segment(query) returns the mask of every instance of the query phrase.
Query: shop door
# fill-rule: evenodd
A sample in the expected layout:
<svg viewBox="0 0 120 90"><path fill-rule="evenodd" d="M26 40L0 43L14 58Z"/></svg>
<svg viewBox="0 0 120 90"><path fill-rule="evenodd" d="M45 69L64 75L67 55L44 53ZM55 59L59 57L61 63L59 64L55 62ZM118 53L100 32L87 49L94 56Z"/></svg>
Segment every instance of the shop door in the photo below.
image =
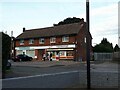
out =
<svg viewBox="0 0 120 90"><path fill-rule="evenodd" d="M54 50L52 53L52 60L56 60L56 52Z"/></svg>
<svg viewBox="0 0 120 90"><path fill-rule="evenodd" d="M45 51L46 50L42 49L40 51L39 49L38 55L38 59L41 60L43 59L43 55Z"/></svg>

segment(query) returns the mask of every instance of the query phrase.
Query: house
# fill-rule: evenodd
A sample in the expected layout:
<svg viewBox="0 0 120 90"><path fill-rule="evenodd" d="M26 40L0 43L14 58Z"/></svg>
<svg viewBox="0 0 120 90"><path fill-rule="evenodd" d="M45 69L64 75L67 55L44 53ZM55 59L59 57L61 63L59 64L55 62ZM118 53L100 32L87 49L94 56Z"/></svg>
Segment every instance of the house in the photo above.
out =
<svg viewBox="0 0 120 90"><path fill-rule="evenodd" d="M86 22L83 21L85 20L81 20L81 22L77 23L68 24L56 26L43 28L37 29L25 30L25 28L23 28L23 33L16 37L15 43L16 47L15 46L16 54L16 55L25 52L26 54L31 56L37 60L42 60L43 56L44 53L48 53L48 54L52 53L52 56L53 60L57 60L58 55L60 60L79 60L85 61L86 59ZM92 53L92 37L90 33L89 32L90 50Z"/></svg>

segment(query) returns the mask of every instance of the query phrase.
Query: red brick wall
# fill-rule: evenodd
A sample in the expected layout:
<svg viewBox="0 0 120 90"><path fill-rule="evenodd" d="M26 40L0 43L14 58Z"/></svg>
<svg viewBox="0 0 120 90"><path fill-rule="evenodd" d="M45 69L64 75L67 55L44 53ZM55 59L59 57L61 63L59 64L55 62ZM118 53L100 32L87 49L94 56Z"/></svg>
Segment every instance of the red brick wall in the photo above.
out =
<svg viewBox="0 0 120 90"><path fill-rule="evenodd" d="M59 45L63 44L61 45L67 44L71 44L75 43L75 36L70 36L69 38L69 42L62 42L62 37L56 37L56 43L50 43L50 38L45 38L45 44L39 44L39 37L38 39L34 39L34 44L29 44L29 38L28 40L24 40L24 45L20 45L19 42L19 40L17 40L15 44L16 44L16 47L21 46L42 46L55 45Z"/></svg>
<svg viewBox="0 0 120 90"><path fill-rule="evenodd" d="M42 60L43 58L44 50L40 50L36 49L35 52L35 56L37 56L36 60Z"/></svg>
<svg viewBox="0 0 120 90"><path fill-rule="evenodd" d="M77 49L76 58L78 60L79 60L81 56L82 58L83 59L81 60L86 61L86 49L85 36L86 28L86 24L84 24L84 25L77 36L76 35L77 44L76 51ZM91 48L90 52L92 52L92 39L89 35L90 43L90 48L91 46L90 50Z"/></svg>
<svg viewBox="0 0 120 90"><path fill-rule="evenodd" d="M74 36L76 35L73 35L69 36L69 42L62 42L62 37L58 36L57 38L56 36L56 43L50 43L50 37L45 38L45 44L39 44L39 37L38 39L34 39L34 44L29 44L29 40L25 40L24 43L25 41L24 45L20 45L19 42L20 41L16 41L15 45L16 43L16 47L23 46L43 46L56 45L60 45L71 44L75 44L77 40L77 44L76 47L74 51L75 57L74 55L75 60L79 60L80 57L82 57L82 60L85 61L86 61L86 46L84 41L86 28L85 23L84 25L78 34L79 35ZM41 55L42 55L42 52L38 51L40 50L35 50L35 55L39 56L38 55L38 54ZM92 53L92 39L90 36L90 42L91 50L90 50ZM40 60L43 59L41 57L43 56L37 58Z"/></svg>
<svg viewBox="0 0 120 90"><path fill-rule="evenodd" d="M83 30L85 29L83 27L77 36L76 35L77 44L76 51L77 49L76 54L76 60L79 60L81 57L83 61L87 58L85 58L85 47L84 40L85 34Z"/></svg>

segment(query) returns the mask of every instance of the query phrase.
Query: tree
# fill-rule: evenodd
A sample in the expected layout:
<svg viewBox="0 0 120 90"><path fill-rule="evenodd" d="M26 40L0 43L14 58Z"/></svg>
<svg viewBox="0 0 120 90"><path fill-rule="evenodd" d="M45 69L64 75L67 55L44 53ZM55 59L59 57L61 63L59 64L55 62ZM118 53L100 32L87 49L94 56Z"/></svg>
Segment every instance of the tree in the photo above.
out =
<svg viewBox="0 0 120 90"><path fill-rule="evenodd" d="M81 21L81 20L85 20L82 18L82 19L74 17L72 18L69 17L67 18L62 21L61 21L57 24L52 24L55 26L63 25L66 24L77 23Z"/></svg>
<svg viewBox="0 0 120 90"><path fill-rule="evenodd" d="M116 44L114 48L114 52L120 51L120 49L118 45Z"/></svg>
<svg viewBox="0 0 120 90"><path fill-rule="evenodd" d="M100 44L97 44L93 49L94 52L113 52L113 47L112 43L111 43L106 39L108 38L103 38L103 39Z"/></svg>

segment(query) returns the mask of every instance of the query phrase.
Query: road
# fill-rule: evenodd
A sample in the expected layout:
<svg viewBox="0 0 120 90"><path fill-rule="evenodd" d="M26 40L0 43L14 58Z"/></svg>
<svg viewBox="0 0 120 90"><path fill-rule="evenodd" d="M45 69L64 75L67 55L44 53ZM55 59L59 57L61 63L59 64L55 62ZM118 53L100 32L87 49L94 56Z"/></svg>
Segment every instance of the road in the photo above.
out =
<svg viewBox="0 0 120 90"><path fill-rule="evenodd" d="M86 87L86 64L84 63L77 63L68 65L64 64L55 64L57 63L50 65L46 67L39 67L39 66L37 63L38 66L33 65L33 67L29 65L31 64L25 66L22 64L20 64L24 66L17 65L16 67L16 65L11 68L12 72L10 76L10 72L7 77L8 78L12 78L14 79L5 79L3 82L3 87L7 87L5 86L12 87L24 87L29 88L34 87L32 88L39 87L37 88L43 87L41 88L50 87L57 88L62 87L62 88L70 86L71 87L72 87L76 84L77 85L80 87ZM105 87L114 88L118 87L118 65L115 63L107 62L103 62L105 63L101 63L95 64L97 63L91 63L91 77L92 87ZM20 77L21 78L18 78L16 77ZM79 82L79 85L78 84ZM20 86L17 86L18 85Z"/></svg>
<svg viewBox="0 0 120 90"><path fill-rule="evenodd" d="M74 71L78 70L79 71L85 71L86 69L86 65L84 64L76 63L78 64L68 65L54 65L46 67L38 67L32 66L34 67L28 66L12 66L10 71L8 71L7 75L6 73L6 78L10 78L17 77L25 76L38 75L44 74L55 73L63 72Z"/></svg>

